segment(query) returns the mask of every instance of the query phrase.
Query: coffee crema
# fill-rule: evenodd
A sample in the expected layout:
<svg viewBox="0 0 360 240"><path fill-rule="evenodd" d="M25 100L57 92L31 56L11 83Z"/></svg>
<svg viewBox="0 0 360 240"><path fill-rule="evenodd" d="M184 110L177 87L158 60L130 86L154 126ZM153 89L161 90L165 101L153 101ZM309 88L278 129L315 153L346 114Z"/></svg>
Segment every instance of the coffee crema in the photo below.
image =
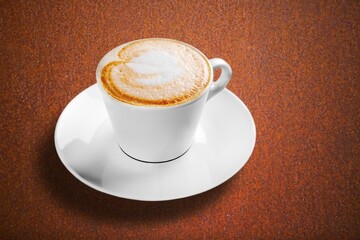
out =
<svg viewBox="0 0 360 240"><path fill-rule="evenodd" d="M135 105L140 105L167 106L181 104L189 101L199 96L208 85L211 77L212 69L207 59L201 52L187 44L175 40L167 39L154 38L134 41L120 48L116 48L110 51L102 60L103 64L100 75L101 83L103 87L111 96L120 101Z"/></svg>

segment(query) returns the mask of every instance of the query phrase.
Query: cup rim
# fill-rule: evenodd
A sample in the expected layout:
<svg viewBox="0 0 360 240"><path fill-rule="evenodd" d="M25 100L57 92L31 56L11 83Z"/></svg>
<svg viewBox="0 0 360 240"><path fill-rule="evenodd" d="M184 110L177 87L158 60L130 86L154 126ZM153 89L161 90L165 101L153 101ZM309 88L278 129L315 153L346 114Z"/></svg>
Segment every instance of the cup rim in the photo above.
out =
<svg viewBox="0 0 360 240"><path fill-rule="evenodd" d="M170 109L182 107L193 103L203 97L203 95L207 93L213 81L213 75L214 75L210 61L205 54L195 47L189 44L175 39L167 38L159 38L153 37L155 38L143 38L124 43L111 49L102 57L97 66L96 71L96 80L97 84L102 91L104 93L108 96L113 100L125 106L132 107L139 109L146 109L150 110L159 109L157 110L166 109ZM101 82L99 77L101 72L100 65L105 57L112 51L115 49L120 49L134 42L146 40L150 40L155 39L167 40L181 43L193 49L199 53L206 61L211 70L210 73L209 80L206 86L200 94L194 98L189 101L183 103L172 105L166 106L158 105L160 106L154 105L137 105L122 101L112 96L103 86Z"/></svg>

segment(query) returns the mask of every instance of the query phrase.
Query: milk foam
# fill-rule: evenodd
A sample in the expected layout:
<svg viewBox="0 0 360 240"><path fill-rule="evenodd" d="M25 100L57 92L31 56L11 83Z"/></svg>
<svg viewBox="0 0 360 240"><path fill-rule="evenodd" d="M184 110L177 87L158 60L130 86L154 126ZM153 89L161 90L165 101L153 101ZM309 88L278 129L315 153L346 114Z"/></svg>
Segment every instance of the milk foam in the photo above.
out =
<svg viewBox="0 0 360 240"><path fill-rule="evenodd" d="M130 62L125 64L128 66L135 72L141 74L148 74L153 76L152 78L148 78L144 79L141 78L133 79L143 85L162 85L168 82L175 80L181 73L182 69L176 57L166 52L161 51L152 50L143 54L138 57L133 58Z"/></svg>
<svg viewBox="0 0 360 240"><path fill-rule="evenodd" d="M197 50L183 43L171 40L163 39L146 39L137 41L131 43L122 48L116 48L109 52L104 58L103 67L101 71L101 80L104 87L112 96L122 101L137 105L172 105L182 103L194 98L202 92L209 82L212 69L204 56Z"/></svg>

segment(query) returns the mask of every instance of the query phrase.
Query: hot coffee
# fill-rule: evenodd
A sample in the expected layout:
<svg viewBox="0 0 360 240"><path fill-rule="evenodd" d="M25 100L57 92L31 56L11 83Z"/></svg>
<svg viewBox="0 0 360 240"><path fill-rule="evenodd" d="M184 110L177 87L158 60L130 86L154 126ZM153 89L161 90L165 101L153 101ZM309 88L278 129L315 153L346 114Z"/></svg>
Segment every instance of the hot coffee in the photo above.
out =
<svg viewBox="0 0 360 240"><path fill-rule="evenodd" d="M114 98L133 105L168 106L180 104L190 101L200 95L210 82L212 71L213 71L206 57L199 51L193 47L184 43L175 40L154 38L152 39L144 39L132 42L120 48L116 48L111 51L104 57L100 75L101 83L104 89Z"/></svg>

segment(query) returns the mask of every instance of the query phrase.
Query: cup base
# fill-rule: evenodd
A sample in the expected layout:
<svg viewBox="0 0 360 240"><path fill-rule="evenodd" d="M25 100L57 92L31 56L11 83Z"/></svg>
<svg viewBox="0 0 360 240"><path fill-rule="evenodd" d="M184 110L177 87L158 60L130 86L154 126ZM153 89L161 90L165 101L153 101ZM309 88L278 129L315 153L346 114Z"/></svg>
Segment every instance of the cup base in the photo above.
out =
<svg viewBox="0 0 360 240"><path fill-rule="evenodd" d="M174 158L167 160L159 161L153 162L155 161L148 161L139 159L132 156L127 153L122 149L120 145L118 145L121 150L122 150L124 154L133 159L140 162L147 163L155 164L164 163L170 162L175 160L183 156L184 155L190 150L191 146L183 153L180 155Z"/></svg>
<svg viewBox="0 0 360 240"><path fill-rule="evenodd" d="M60 161L73 176L80 182L97 191L121 198L145 201L165 201L179 199L196 195L214 188L228 180L244 167L254 149L256 138L256 129L251 113L243 102L235 95L226 89L208 103L201 121L196 133L190 150L178 160L163 164L147 164L136 161L125 155L119 147L104 105L98 86L93 85L78 95L64 109L57 122L54 135L55 147ZM222 159L227 161L218 161Z"/></svg>

